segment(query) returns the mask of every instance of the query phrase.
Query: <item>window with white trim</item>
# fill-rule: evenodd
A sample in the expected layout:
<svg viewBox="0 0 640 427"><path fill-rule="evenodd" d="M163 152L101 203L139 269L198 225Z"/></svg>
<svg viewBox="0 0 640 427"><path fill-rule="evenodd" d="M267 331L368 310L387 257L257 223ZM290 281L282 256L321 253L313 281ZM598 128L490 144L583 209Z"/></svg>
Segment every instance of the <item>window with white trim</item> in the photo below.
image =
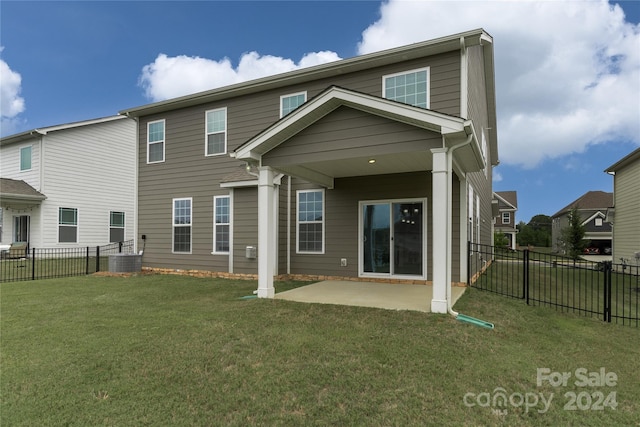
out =
<svg viewBox="0 0 640 427"><path fill-rule="evenodd" d="M226 154L227 142L227 108L219 108L221 109L210 110L206 112L206 140L205 155L208 156Z"/></svg>
<svg viewBox="0 0 640 427"><path fill-rule="evenodd" d="M147 123L147 163L153 163L164 162L165 158L165 119Z"/></svg>
<svg viewBox="0 0 640 427"><path fill-rule="evenodd" d="M116 211L110 211L109 239L111 243L124 241L125 233L125 213Z"/></svg>
<svg viewBox="0 0 640 427"><path fill-rule="evenodd" d="M511 221L511 216L510 212L503 212L502 215L502 223L505 224L509 224Z"/></svg>
<svg viewBox="0 0 640 427"><path fill-rule="evenodd" d="M603 218L599 217L596 217L595 220L595 226L597 226L599 227L603 225Z"/></svg>
<svg viewBox="0 0 640 427"><path fill-rule="evenodd" d="M281 118L285 116L306 102L307 92L301 92L293 94L286 95L280 96L280 116Z"/></svg>
<svg viewBox="0 0 640 427"><path fill-rule="evenodd" d="M429 99L429 67L425 68L406 72L383 76L383 97L388 99L423 108L429 108L430 104Z"/></svg>
<svg viewBox="0 0 640 427"><path fill-rule="evenodd" d="M59 210L58 233L58 242L63 243L74 243L78 241L77 237L78 217L78 209L74 208L66 208L60 207Z"/></svg>
<svg viewBox="0 0 640 427"><path fill-rule="evenodd" d="M214 242L213 240L214 253L219 253L228 254L230 250L230 229L231 215L230 196L215 196L214 199Z"/></svg>
<svg viewBox="0 0 640 427"><path fill-rule="evenodd" d="M191 253L192 232L192 198L180 198L178 199L173 199L173 253Z"/></svg>
<svg viewBox="0 0 640 427"><path fill-rule="evenodd" d="M324 253L324 190L299 190L297 193L297 204L298 208L297 223L297 253Z"/></svg>
<svg viewBox="0 0 640 427"><path fill-rule="evenodd" d="M32 166L32 146L31 145L20 148L20 171L26 171L31 170Z"/></svg>

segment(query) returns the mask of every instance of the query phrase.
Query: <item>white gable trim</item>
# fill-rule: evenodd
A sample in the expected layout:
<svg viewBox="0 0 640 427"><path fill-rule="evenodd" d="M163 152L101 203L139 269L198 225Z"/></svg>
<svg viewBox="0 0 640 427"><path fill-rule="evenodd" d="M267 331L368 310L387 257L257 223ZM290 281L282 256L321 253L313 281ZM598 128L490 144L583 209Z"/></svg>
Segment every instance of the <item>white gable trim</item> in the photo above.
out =
<svg viewBox="0 0 640 427"><path fill-rule="evenodd" d="M600 211L598 211L590 217L584 221L582 223L583 226L587 224L596 218L599 217L603 219L603 222L606 217L607 216Z"/></svg>

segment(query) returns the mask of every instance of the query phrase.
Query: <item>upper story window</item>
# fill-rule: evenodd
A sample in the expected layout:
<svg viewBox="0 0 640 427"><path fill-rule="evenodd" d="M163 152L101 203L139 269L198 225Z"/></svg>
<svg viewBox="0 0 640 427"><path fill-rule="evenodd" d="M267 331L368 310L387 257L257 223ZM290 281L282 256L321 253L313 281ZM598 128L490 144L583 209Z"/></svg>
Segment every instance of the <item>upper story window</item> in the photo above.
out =
<svg viewBox="0 0 640 427"><path fill-rule="evenodd" d="M76 208L67 208L59 207L58 236L58 241L62 243L67 242L77 242L78 211Z"/></svg>
<svg viewBox="0 0 640 427"><path fill-rule="evenodd" d="M120 242L124 241L125 233L125 212L110 211L110 215L109 242Z"/></svg>
<svg viewBox="0 0 640 427"><path fill-rule="evenodd" d="M25 146L20 149L20 171L26 171L31 170L32 166L32 146Z"/></svg>
<svg viewBox="0 0 640 427"><path fill-rule="evenodd" d="M511 221L511 216L510 212L503 212L502 215L502 223L505 224L509 224Z"/></svg>
<svg viewBox="0 0 640 427"><path fill-rule="evenodd" d="M220 108L222 109L211 110L206 112L206 139L205 156L226 154L227 136L227 108Z"/></svg>
<svg viewBox="0 0 640 427"><path fill-rule="evenodd" d="M151 163L164 162L165 158L165 120L160 120L158 121L150 122L147 126L147 163Z"/></svg>
<svg viewBox="0 0 640 427"><path fill-rule="evenodd" d="M424 68L407 72L383 76L383 96L385 98L423 108L429 108L429 68Z"/></svg>
<svg viewBox="0 0 640 427"><path fill-rule="evenodd" d="M191 253L191 247L192 235L191 231L192 219L192 198L181 198L179 199L173 199L173 253Z"/></svg>
<svg viewBox="0 0 640 427"><path fill-rule="evenodd" d="M603 218L599 217L595 218L595 226L598 226L599 227L603 225Z"/></svg>
<svg viewBox="0 0 640 427"><path fill-rule="evenodd" d="M298 204L297 231L297 253L324 253L324 190L302 190L297 193Z"/></svg>
<svg viewBox="0 0 640 427"><path fill-rule="evenodd" d="M301 105L306 102L307 93L305 92L298 93L286 95L280 97L280 116L281 118L285 116L297 108Z"/></svg>

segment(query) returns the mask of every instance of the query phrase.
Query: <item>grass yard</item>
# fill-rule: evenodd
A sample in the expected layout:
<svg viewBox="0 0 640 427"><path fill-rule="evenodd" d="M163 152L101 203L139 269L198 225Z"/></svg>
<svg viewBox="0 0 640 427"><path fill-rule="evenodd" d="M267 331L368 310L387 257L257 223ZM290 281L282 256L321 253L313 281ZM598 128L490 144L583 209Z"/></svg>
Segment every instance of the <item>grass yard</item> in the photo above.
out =
<svg viewBox="0 0 640 427"><path fill-rule="evenodd" d="M1 426L88 425L208 425L516 425L639 425L640 415L640 330L562 313L543 307L528 307L521 302L471 288L455 307L459 312L495 323L495 330L483 329L442 315L342 306L307 304L278 300L239 299L255 290L255 282L144 275L126 278L93 276L0 284ZM566 385L537 384L537 368L548 368L553 381L556 373L569 372ZM597 385L602 367L609 385ZM299 284L287 283L275 285L279 291ZM580 386L584 376L592 386ZM549 403L546 411L541 396Z"/></svg>

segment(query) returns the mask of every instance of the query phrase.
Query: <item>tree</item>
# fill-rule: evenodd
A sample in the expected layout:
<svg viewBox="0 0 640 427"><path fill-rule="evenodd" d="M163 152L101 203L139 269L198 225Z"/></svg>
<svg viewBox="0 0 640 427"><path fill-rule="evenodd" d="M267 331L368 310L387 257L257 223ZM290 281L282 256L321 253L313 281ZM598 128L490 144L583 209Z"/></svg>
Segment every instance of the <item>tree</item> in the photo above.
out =
<svg viewBox="0 0 640 427"><path fill-rule="evenodd" d="M500 248L507 248L509 244L509 240L505 234L503 233L498 232L494 232L494 246Z"/></svg>
<svg viewBox="0 0 640 427"><path fill-rule="evenodd" d="M520 246L530 246L547 247L551 245L551 227L552 221L551 217L542 214L534 215L527 225L521 220L517 226L518 232L517 241Z"/></svg>
<svg viewBox="0 0 640 427"><path fill-rule="evenodd" d="M574 259L579 259L583 252L587 242L584 241L585 232L585 228L582 224L582 220L576 206L568 213L568 225L561 230L561 239L569 256Z"/></svg>

